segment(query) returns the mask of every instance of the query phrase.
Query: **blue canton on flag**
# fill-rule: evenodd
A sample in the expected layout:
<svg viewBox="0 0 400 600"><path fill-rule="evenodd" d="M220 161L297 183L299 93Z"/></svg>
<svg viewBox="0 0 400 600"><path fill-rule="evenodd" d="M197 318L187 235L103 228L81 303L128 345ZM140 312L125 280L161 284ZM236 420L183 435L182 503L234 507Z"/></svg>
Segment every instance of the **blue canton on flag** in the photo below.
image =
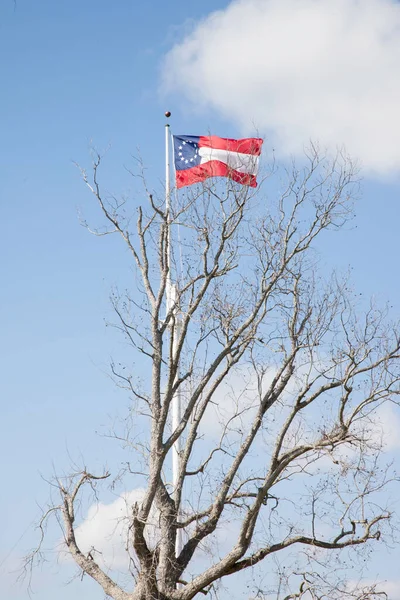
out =
<svg viewBox="0 0 400 600"><path fill-rule="evenodd" d="M174 136L174 142L175 166L177 170L182 170L199 165L201 161L201 157L199 154L199 136Z"/></svg>

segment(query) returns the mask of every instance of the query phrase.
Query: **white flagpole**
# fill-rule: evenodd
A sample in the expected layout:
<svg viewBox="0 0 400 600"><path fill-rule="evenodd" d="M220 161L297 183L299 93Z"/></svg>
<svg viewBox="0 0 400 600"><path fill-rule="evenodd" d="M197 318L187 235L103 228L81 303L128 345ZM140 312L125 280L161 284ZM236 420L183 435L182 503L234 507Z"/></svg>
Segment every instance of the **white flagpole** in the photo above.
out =
<svg viewBox="0 0 400 600"><path fill-rule="evenodd" d="M169 124L166 122L165 129L166 180L166 199L165 204L168 222L167 241L167 262L168 270L166 286L166 294L167 314L176 303L177 299L176 286L172 284L171 277L171 254L170 207L171 199L170 172L170 131ZM178 501L176 493L178 483L180 462L180 438L178 438L174 444L172 450L172 479L173 491L176 501ZM172 400L172 430L174 431L178 426L181 419L181 395L179 389L175 394ZM175 320L171 324L170 332L173 337L173 355L176 355L181 329L181 324L180 317L177 310L175 310ZM175 553L178 557L183 547L182 533L182 529L177 529L176 538ZM165 115L168 119L171 114L168 110ZM176 376L179 377L179 365ZM178 507L178 520L180 512Z"/></svg>

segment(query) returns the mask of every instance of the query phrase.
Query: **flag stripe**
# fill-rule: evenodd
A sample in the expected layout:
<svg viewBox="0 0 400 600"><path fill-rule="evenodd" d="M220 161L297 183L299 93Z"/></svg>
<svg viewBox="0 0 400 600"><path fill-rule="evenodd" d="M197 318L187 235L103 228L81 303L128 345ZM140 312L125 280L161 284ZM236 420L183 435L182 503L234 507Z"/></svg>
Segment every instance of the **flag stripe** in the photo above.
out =
<svg viewBox="0 0 400 600"><path fill-rule="evenodd" d="M259 138L246 138L237 140L235 139L223 138L209 135L211 136L199 136L199 146L224 150L232 152L255 155L257 156L261 155L261 151L263 140Z"/></svg>
<svg viewBox="0 0 400 600"><path fill-rule="evenodd" d="M212 160L181 171L176 171L176 187L179 188L203 181L209 177L217 176L228 177L238 183L252 187L257 187L256 176L252 174L240 172L230 167L225 163L217 160Z"/></svg>
<svg viewBox="0 0 400 600"><path fill-rule="evenodd" d="M201 158L201 164L205 164L209 161L217 161L226 163L228 167L242 173L257 174L259 159L259 157L254 155L218 149L214 147L199 147L199 154Z"/></svg>

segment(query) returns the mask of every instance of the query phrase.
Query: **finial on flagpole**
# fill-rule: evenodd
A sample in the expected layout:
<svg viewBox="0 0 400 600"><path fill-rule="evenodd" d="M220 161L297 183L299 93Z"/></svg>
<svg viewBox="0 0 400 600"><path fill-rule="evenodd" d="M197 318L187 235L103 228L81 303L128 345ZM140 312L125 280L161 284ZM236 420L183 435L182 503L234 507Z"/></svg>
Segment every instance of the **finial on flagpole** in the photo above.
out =
<svg viewBox="0 0 400 600"><path fill-rule="evenodd" d="M171 112L170 111L166 111L165 113L165 117L168 118L171 116Z"/></svg>

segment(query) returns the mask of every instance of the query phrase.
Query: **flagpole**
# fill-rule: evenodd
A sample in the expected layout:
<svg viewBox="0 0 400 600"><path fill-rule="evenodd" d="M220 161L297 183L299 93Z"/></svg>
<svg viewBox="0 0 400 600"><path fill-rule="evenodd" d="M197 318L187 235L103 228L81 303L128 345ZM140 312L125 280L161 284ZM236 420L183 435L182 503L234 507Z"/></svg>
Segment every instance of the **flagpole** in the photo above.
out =
<svg viewBox="0 0 400 600"><path fill-rule="evenodd" d="M165 145L166 167L165 179L166 185L166 194L165 205L168 223L167 238L167 266L168 268L166 286L166 295L167 315L177 301L176 285L173 285L171 279L171 237L170 222L171 196L170 173L170 127L168 121L165 126ZM175 502L178 503L177 489L179 477L180 457L180 438L178 438L173 445L172 452L172 483ZM172 429L174 432L179 425L181 418L181 396L179 388L174 395L172 401ZM176 356L181 329L181 322L179 313L175 309L175 319L171 320L170 332L173 337L173 348L172 346L173 357ZM176 532L175 554L178 557L183 547L182 531L179 527ZM166 118L170 118L171 114L168 110L165 114ZM180 511L177 505L177 519L179 520ZM179 376L179 364L178 366L175 381Z"/></svg>

